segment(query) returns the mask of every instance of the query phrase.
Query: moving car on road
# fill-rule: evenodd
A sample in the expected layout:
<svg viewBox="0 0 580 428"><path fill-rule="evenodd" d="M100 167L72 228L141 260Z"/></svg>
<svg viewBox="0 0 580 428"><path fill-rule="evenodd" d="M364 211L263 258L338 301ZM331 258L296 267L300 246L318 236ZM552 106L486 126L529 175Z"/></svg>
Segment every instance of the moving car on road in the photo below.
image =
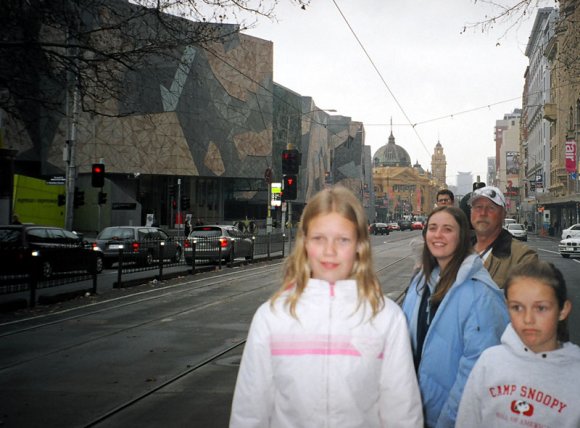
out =
<svg viewBox="0 0 580 428"><path fill-rule="evenodd" d="M398 223L401 231L408 230L412 230L412 225L411 221L407 220L400 220Z"/></svg>
<svg viewBox="0 0 580 428"><path fill-rule="evenodd" d="M148 266L152 264L154 260L159 260L161 241L163 244L163 259L169 259L173 262L179 262L182 254L182 248L179 242L169 235L163 230L157 227L143 226L111 226L102 230L97 237L95 243L103 252L104 256L104 264L107 268L119 260L120 249L123 251L123 263L128 262L135 262L142 265Z"/></svg>
<svg viewBox="0 0 580 428"><path fill-rule="evenodd" d="M392 223L388 223L388 227L390 231L396 230L400 230L399 224L395 222L390 222Z"/></svg>
<svg viewBox="0 0 580 428"><path fill-rule="evenodd" d="M416 222L412 222L411 228L413 229L411 230L423 230L423 223L419 221L414 221Z"/></svg>
<svg viewBox="0 0 580 428"><path fill-rule="evenodd" d="M184 255L186 263L191 264L193 260L193 251L195 243L195 259L215 261L222 259L228 262L232 261L236 258L242 257L250 261L253 257L253 241L251 237L241 232L236 226L224 225L195 226L184 243Z"/></svg>
<svg viewBox="0 0 580 428"><path fill-rule="evenodd" d="M523 241L527 241L528 237L527 234L527 230L523 224L515 223L508 223L505 227L508 232L516 239Z"/></svg>
<svg viewBox="0 0 580 428"><path fill-rule="evenodd" d="M571 256L575 256L580 257L580 237L573 238L568 238L561 241L560 242L558 247L560 255L565 258L569 258Z"/></svg>
<svg viewBox="0 0 580 428"><path fill-rule="evenodd" d="M24 225L10 225L0 226L0 259L2 263L0 270L0 275L23 274L30 274L32 269L37 269L36 273L43 278L50 278L54 273L78 271L93 273L101 273L103 266L103 253L98 247L93 248L76 233L58 227L28 224Z"/></svg>
<svg viewBox="0 0 580 428"><path fill-rule="evenodd" d="M385 234L389 235L390 232L387 224L385 223L373 223L369 225L369 234L376 235L380 234L381 235Z"/></svg>
<svg viewBox="0 0 580 428"><path fill-rule="evenodd" d="M580 223L572 225L568 228L563 230L562 232L561 239L565 239L573 237L580 237Z"/></svg>

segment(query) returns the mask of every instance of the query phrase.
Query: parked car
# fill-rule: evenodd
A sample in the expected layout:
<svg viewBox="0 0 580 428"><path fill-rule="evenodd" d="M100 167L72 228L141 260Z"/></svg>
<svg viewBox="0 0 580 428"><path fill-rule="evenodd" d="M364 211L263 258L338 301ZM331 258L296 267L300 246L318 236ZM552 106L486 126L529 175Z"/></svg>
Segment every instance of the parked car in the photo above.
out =
<svg viewBox="0 0 580 428"><path fill-rule="evenodd" d="M388 223L388 227L390 231L396 230L400 230L399 224L395 222L390 222L392 223Z"/></svg>
<svg viewBox="0 0 580 428"><path fill-rule="evenodd" d="M413 229L411 230L423 230L423 223L419 221L414 221L416 222L412 222L411 228Z"/></svg>
<svg viewBox="0 0 580 428"><path fill-rule="evenodd" d="M152 264L154 260L159 260L160 242L164 242L163 249L163 258L176 262L180 261L182 254L182 248L180 243L161 229L157 227L147 226L112 226L104 229L98 234L95 243L96 246L100 247L104 255L104 266L108 268L119 259L119 251L123 249L123 263L128 262L135 262L139 264L147 266Z"/></svg>
<svg viewBox="0 0 580 428"><path fill-rule="evenodd" d="M184 243L184 255L186 263L191 264L193 259L193 245L195 241L195 259L215 261L222 259L228 262L241 257L250 260L253 258L253 239L249 235L242 233L239 229L234 226L226 225L207 225L194 227L187 238Z"/></svg>
<svg viewBox="0 0 580 428"><path fill-rule="evenodd" d="M381 235L385 235L383 234L389 235L390 231L387 224L385 223L373 223L369 225L369 234L376 235L380 234Z"/></svg>
<svg viewBox="0 0 580 428"><path fill-rule="evenodd" d="M562 232L561 239L565 239L573 237L580 237L580 223L572 225L568 228L563 230Z"/></svg>
<svg viewBox="0 0 580 428"><path fill-rule="evenodd" d="M527 241L528 239L527 231L526 227L522 224L516 223L508 223L505 227L508 232L516 239L523 241Z"/></svg>
<svg viewBox="0 0 580 428"><path fill-rule="evenodd" d="M31 273L31 267L36 265L38 274L43 278L49 278L55 273L60 272L85 271L91 273L100 273L103 268L103 252L97 247L93 248L78 234L58 227L28 224L24 225L10 225L0 226L0 259L2 263L0 274L20 274Z"/></svg>
<svg viewBox="0 0 580 428"><path fill-rule="evenodd" d="M575 237L573 238L568 238L561 241L560 242L558 247L560 255L565 258L572 256L576 256L580 257L580 237Z"/></svg>
<svg viewBox="0 0 580 428"><path fill-rule="evenodd" d="M398 223L399 227L401 231L408 230L412 230L412 225L411 221L407 220L400 220Z"/></svg>

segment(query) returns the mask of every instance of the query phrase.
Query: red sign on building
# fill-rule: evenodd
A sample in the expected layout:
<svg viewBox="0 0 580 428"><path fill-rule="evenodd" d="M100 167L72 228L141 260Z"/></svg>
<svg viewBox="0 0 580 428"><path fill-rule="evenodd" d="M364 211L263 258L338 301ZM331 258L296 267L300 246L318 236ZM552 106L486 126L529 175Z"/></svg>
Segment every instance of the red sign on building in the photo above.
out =
<svg viewBox="0 0 580 428"><path fill-rule="evenodd" d="M576 140L568 140L565 144L565 157L566 169L567 173L572 173L576 171Z"/></svg>

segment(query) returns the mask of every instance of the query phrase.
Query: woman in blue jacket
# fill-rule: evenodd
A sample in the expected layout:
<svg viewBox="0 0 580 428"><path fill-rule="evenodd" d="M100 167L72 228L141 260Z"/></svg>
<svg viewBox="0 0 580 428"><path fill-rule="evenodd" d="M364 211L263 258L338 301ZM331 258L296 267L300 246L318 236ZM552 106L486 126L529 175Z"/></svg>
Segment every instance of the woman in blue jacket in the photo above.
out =
<svg viewBox="0 0 580 428"><path fill-rule="evenodd" d="M483 350L500 342L500 338L509 320L503 295L484 267L478 255L473 252L469 235L470 231L467 218L461 209L450 206L437 207L430 215L427 222L421 270L413 277L403 304L403 309L409 325L416 369L423 402L426 427L453 427L464 386L471 370Z"/></svg>

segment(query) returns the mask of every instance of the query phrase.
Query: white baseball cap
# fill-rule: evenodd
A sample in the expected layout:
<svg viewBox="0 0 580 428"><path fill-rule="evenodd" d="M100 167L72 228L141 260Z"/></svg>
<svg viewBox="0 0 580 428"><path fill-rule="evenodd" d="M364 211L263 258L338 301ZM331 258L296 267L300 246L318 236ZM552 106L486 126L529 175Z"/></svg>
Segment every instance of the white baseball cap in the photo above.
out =
<svg viewBox="0 0 580 428"><path fill-rule="evenodd" d="M505 208L506 204L505 198L503 194L497 187L491 186L485 186L487 187L479 188L472 192L472 195L469 201L469 205L471 206L475 200L484 197L490 200L497 205Z"/></svg>

